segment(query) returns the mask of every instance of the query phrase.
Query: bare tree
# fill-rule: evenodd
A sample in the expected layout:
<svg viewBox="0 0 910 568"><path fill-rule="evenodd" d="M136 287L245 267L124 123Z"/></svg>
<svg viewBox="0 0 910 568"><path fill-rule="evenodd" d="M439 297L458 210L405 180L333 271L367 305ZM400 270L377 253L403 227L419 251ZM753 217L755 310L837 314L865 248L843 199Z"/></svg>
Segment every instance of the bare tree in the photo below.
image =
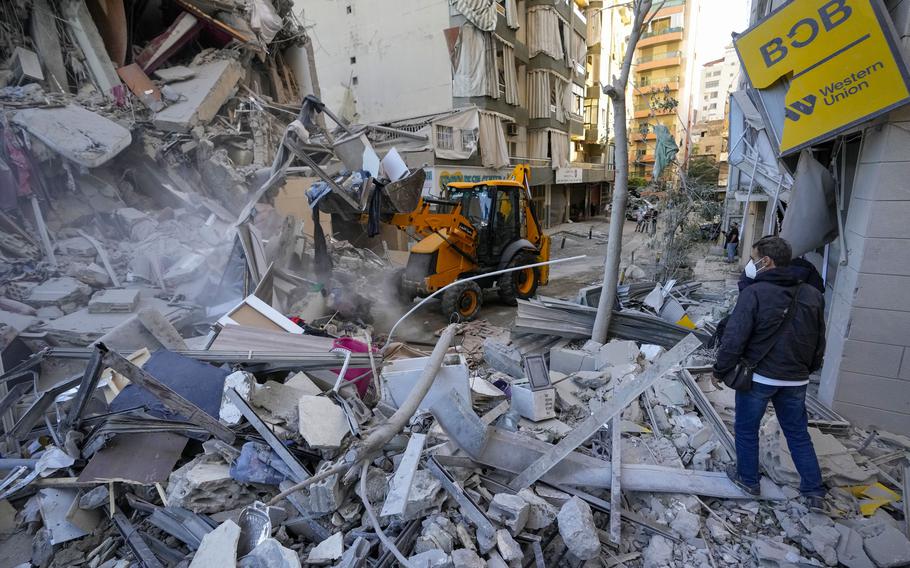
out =
<svg viewBox="0 0 910 568"><path fill-rule="evenodd" d="M605 344L612 314L612 310L618 284L618 276L622 245L622 237L628 193L629 157L626 106L626 95L632 61L639 39L656 12L664 5L663 1L652 11L652 0L632 0L631 5L633 12L633 24L619 76L613 77L611 85L602 85L603 92L611 99L614 108L613 119L615 142L615 165L616 169L609 230L606 261L604 268L604 282L593 329L592 340Z"/></svg>

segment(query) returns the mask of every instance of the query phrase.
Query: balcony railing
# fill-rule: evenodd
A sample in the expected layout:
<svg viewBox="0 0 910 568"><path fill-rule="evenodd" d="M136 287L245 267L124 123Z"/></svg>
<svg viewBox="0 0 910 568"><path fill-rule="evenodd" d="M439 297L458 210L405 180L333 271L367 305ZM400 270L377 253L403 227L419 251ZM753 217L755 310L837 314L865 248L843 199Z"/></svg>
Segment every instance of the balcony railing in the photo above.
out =
<svg viewBox="0 0 910 568"><path fill-rule="evenodd" d="M672 83L678 83L680 79L680 76L650 77L639 77L639 87L657 86L661 86Z"/></svg>
<svg viewBox="0 0 910 568"><path fill-rule="evenodd" d="M653 61L674 58L682 57L682 51L671 51L673 52L668 52L640 58L635 61L636 64L641 64L648 63Z"/></svg>
<svg viewBox="0 0 910 568"><path fill-rule="evenodd" d="M672 27L668 28L646 32L642 34L640 39L646 39L652 37L668 34L675 33L683 31L683 27Z"/></svg>

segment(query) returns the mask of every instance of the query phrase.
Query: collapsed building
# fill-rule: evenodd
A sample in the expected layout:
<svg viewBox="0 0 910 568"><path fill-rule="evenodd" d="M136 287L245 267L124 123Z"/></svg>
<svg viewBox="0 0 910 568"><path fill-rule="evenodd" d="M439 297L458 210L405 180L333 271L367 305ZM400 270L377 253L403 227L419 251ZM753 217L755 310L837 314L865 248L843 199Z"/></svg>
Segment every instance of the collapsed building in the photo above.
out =
<svg viewBox="0 0 910 568"><path fill-rule="evenodd" d="M443 325L417 324L419 343L395 333L409 305L395 312L380 279L408 255L401 232L369 221L412 210L428 184L424 170L401 159L433 150L430 134L439 123L475 124L477 108L390 123L349 125L313 96L315 77L304 62L309 41L285 1L33 2L4 4L3 128L0 335L0 566L394 566L744 566L836 565L889 567L908 564L906 437L857 428L810 397L812 433L827 483L835 489L828 514L812 513L797 499L796 472L775 419L763 426L763 494L757 499L742 493L722 472L735 453L731 431L733 393L710 380L710 334L732 303L730 294L702 290L700 282L658 283L629 268L606 345L589 341L600 288L594 281L570 300L542 296L519 303L511 329L480 321Z"/></svg>

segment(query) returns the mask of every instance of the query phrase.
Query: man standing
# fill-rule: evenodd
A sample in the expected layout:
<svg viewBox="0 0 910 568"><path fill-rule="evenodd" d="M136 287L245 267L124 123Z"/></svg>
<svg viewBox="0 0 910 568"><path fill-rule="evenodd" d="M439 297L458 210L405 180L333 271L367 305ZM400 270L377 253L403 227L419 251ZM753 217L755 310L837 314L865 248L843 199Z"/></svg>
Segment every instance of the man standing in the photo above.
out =
<svg viewBox="0 0 910 568"><path fill-rule="evenodd" d="M751 390L737 390L735 404L735 427L736 463L728 468L727 475L743 490L753 495L759 495L759 428L769 401L773 404L778 421L801 479L800 491L812 509L823 509L825 491L818 462L808 430L808 417L805 402L809 375L821 368L825 349L823 297L818 290L797 280L789 269L792 255L791 247L783 238L768 236L755 243L745 273L755 282L742 290L721 338L714 373L719 378L742 361L754 369Z"/></svg>
<svg viewBox="0 0 910 568"><path fill-rule="evenodd" d="M725 246L727 257L727 263L733 263L735 256L739 240L739 225L734 221L725 235Z"/></svg>

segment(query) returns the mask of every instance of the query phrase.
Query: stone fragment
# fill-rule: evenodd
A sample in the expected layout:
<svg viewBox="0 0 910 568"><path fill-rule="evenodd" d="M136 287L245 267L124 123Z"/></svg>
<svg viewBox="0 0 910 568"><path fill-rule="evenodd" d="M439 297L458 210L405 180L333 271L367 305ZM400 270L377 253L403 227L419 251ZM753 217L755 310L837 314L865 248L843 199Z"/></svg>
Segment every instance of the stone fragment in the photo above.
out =
<svg viewBox="0 0 910 568"><path fill-rule="evenodd" d="M521 496L504 493L500 493L495 495L489 507L487 513L491 520L504 525L508 527L512 534L518 534L524 529L528 519L530 506Z"/></svg>
<svg viewBox="0 0 910 568"><path fill-rule="evenodd" d="M321 542L311 550L307 559L307 563L319 565L326 564L330 564L341 558L344 551L343 542L343 533L339 531Z"/></svg>
<svg viewBox="0 0 910 568"><path fill-rule="evenodd" d="M804 542L811 543L811 547L823 560L829 566L836 566L838 562L836 551L836 547L841 534L832 526L824 526L820 525L812 528L809 534L805 537Z"/></svg>
<svg viewBox="0 0 910 568"><path fill-rule="evenodd" d="M68 270L68 274L87 285L97 288L101 288L111 284L110 276L104 268L93 262L88 264L82 264L72 267Z"/></svg>
<svg viewBox="0 0 910 568"><path fill-rule="evenodd" d="M171 473L166 492L167 501L169 505L183 507L198 513L213 513L247 505L264 495L270 489L265 486L261 489L253 485L238 483L230 477L230 466L222 462L206 461L204 454Z"/></svg>
<svg viewBox="0 0 910 568"><path fill-rule="evenodd" d="M99 485L81 496L79 500L79 508L87 510L93 510L109 503L109 491L107 485Z"/></svg>
<svg viewBox="0 0 910 568"><path fill-rule="evenodd" d="M678 534L685 539L690 540L698 536L700 529L700 517L684 509L680 509L671 523L671 528Z"/></svg>
<svg viewBox="0 0 910 568"><path fill-rule="evenodd" d="M454 525L449 519L442 515L435 515L428 519L424 520L422 533L416 540L413 551L418 553L433 549L437 549L447 553L451 552L454 548L455 544L455 537L456 530Z"/></svg>
<svg viewBox="0 0 910 568"><path fill-rule="evenodd" d="M229 519L204 536L199 547L194 556L189 568L230 568L236 566L236 554L237 546L240 536L240 527Z"/></svg>
<svg viewBox="0 0 910 568"><path fill-rule="evenodd" d="M275 538L267 538L258 545L248 554L241 559L237 564L238 568L301 568L301 564L298 556L296 552L283 546ZM213 568L223 568L223 565L209 564Z"/></svg>
<svg viewBox="0 0 910 568"><path fill-rule="evenodd" d="M617 366L625 364L635 363L638 357L640 350L635 341L625 340L613 340L601 347L596 356L596 367L599 369L608 366Z"/></svg>
<svg viewBox="0 0 910 568"><path fill-rule="evenodd" d="M497 548L503 559L507 562L517 561L522 559L523 555L521 547L509 533L506 529L501 529L496 532L496 538Z"/></svg>
<svg viewBox="0 0 910 568"><path fill-rule="evenodd" d="M329 398L306 395L299 398L299 431L310 447L317 449L338 449L349 430L343 410Z"/></svg>
<svg viewBox="0 0 910 568"><path fill-rule="evenodd" d="M670 565L674 552L673 543L669 540L659 535L653 535L650 540L648 545L643 551L643 568L664 568Z"/></svg>
<svg viewBox="0 0 910 568"><path fill-rule="evenodd" d="M608 368L598 371L580 371L572 375L572 380L578 385L592 389L596 389L604 386L611 380L611 374Z"/></svg>
<svg viewBox="0 0 910 568"><path fill-rule="evenodd" d="M243 418L243 415L238 407L228 398L227 394L231 389L236 390L237 394L243 399L247 401L251 399L252 393L256 385L255 377L250 373L243 371L237 371L225 377L223 388L223 394L219 411L219 419L229 425L236 425L240 423Z"/></svg>
<svg viewBox="0 0 910 568"><path fill-rule="evenodd" d="M724 526L721 522L712 516L708 516L705 521L705 525L714 540L722 542L728 539L730 535L729 531Z"/></svg>
<svg viewBox="0 0 910 568"><path fill-rule="evenodd" d="M847 526L836 522L835 527L840 536L838 541L836 550L838 562L848 568L875 568L875 565L864 550L863 539L861 535L855 530Z"/></svg>
<svg viewBox="0 0 910 568"><path fill-rule="evenodd" d="M464 548L454 550L451 554L451 557L454 568L486 568L487 563L474 551Z"/></svg>
<svg viewBox="0 0 910 568"><path fill-rule="evenodd" d="M582 560L590 560L600 555L601 545L590 506L578 497L573 497L562 506L557 516L559 532L570 552L576 557Z"/></svg>
<svg viewBox="0 0 910 568"><path fill-rule="evenodd" d="M531 530L537 530L545 528L551 525L555 521L558 510L547 501L527 488L518 492L518 496L522 498L529 506L528 517L526 527Z"/></svg>
<svg viewBox="0 0 910 568"><path fill-rule="evenodd" d="M889 568L910 565L910 542L905 535L891 525L883 525L882 531L878 535L864 539L864 548L870 559L880 568Z"/></svg>
<svg viewBox="0 0 910 568"><path fill-rule="evenodd" d="M780 542L759 538L752 541L751 550L754 558L760 566L779 567L789 567L790 565L808 561L801 556L795 547Z"/></svg>
<svg viewBox="0 0 910 568"><path fill-rule="evenodd" d="M451 568L452 564L450 556L441 550L430 550L414 555L408 558L410 565L415 568Z"/></svg>
<svg viewBox="0 0 910 568"><path fill-rule="evenodd" d="M191 79L170 84L170 88L181 96L181 100L156 113L152 122L156 128L167 131L187 132L197 125L207 124L234 92L237 84L243 76L243 68L236 60L223 59L191 68L195 75Z"/></svg>
<svg viewBox="0 0 910 568"><path fill-rule="evenodd" d="M564 348L554 348L550 350L550 370L568 374L576 373L580 371L594 371L596 366L594 354L581 350L575 350Z"/></svg>
<svg viewBox="0 0 910 568"><path fill-rule="evenodd" d="M130 313L135 311L140 299L140 291L137 289L106 289L97 292L89 299L88 308L89 313Z"/></svg>
<svg viewBox="0 0 910 568"><path fill-rule="evenodd" d="M88 298L91 293L90 287L71 277L66 276L47 280L32 289L28 297L28 302L38 306L59 306L70 303L81 304Z"/></svg>

